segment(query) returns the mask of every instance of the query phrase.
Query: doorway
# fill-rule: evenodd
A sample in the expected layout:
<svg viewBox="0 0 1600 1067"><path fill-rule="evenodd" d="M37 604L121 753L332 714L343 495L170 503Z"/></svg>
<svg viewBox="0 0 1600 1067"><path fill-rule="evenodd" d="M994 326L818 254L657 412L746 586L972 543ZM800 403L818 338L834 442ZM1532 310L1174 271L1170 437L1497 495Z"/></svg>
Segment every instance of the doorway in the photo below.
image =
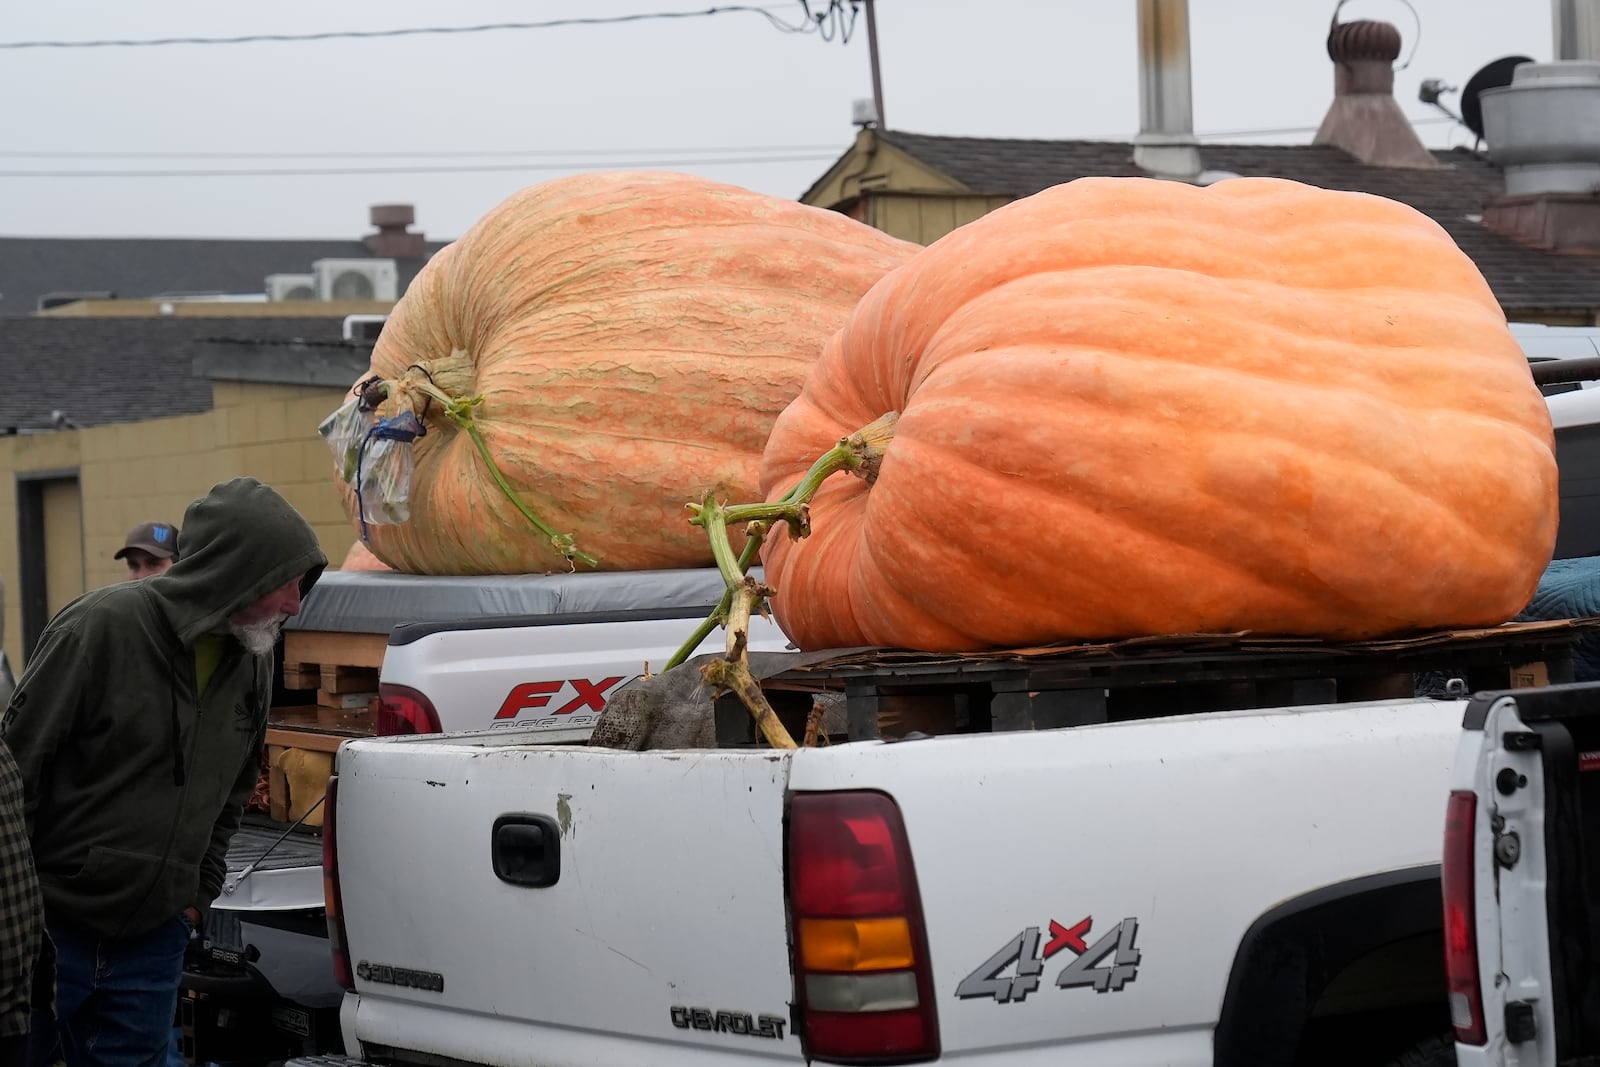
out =
<svg viewBox="0 0 1600 1067"><path fill-rule="evenodd" d="M82 495L77 470L24 473L17 475L18 540L24 663L31 654L46 624L65 605L83 593L86 587Z"/></svg>

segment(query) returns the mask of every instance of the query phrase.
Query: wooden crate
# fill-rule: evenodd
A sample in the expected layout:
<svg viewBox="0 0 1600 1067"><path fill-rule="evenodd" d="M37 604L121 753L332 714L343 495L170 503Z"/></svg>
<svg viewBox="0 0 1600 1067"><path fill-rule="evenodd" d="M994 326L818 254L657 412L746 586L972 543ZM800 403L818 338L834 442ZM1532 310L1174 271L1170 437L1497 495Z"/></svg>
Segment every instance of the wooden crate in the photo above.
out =
<svg viewBox="0 0 1600 1067"><path fill-rule="evenodd" d="M811 693L842 692L846 701L847 740L908 735L1042 729L1203 712L1412 697L1417 674L1439 670L1461 679L1467 692L1571 681L1571 645L1582 635L1600 630L1600 618L1526 623L1367 642L1334 642L1235 635L1188 635L1128 641L965 654L933 654L880 649L791 654L772 657L761 687L790 733L798 739ZM757 744L750 716L735 696L724 694L715 703L718 745L736 747Z"/></svg>

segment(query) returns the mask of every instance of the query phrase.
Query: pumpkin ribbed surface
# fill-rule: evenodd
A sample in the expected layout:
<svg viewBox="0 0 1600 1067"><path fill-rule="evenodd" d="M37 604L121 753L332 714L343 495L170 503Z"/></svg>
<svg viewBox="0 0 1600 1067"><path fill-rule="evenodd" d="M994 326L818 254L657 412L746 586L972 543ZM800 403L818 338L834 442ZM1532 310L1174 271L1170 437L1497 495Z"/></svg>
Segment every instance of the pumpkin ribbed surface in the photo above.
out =
<svg viewBox="0 0 1600 1067"><path fill-rule="evenodd" d="M797 542L776 531L763 550L777 620L801 648L871 645L951 650L1115 637L1239 630L1348 639L1437 627L1500 624L1525 606L1554 547L1558 482L1548 411L1491 292L1474 265L1433 221L1399 202L1272 179L1232 179L1205 189L1145 178L1088 178L1043 191L952 232L875 286L824 352L797 400L777 419L762 462L763 497L780 497L835 440L890 410L902 412L875 483L835 475L811 503L812 536Z"/></svg>
<svg viewBox="0 0 1600 1067"><path fill-rule="evenodd" d="M376 344L370 373L398 381L385 414L406 405L422 418L429 432L418 440L409 522L370 528L369 548L383 561L401 571L438 574L524 573L568 566L506 499L470 440L412 387L425 378L453 397L482 396L475 420L496 463L531 511L609 569L671 568L706 564L711 558L704 532L687 524L685 505L715 491L727 499L755 499L760 452L775 416L797 395L807 369L868 287L919 249L836 213L685 175L637 172L580 175L544 183L516 193L431 259L397 303ZM340 483L353 523L357 518L353 491Z"/></svg>

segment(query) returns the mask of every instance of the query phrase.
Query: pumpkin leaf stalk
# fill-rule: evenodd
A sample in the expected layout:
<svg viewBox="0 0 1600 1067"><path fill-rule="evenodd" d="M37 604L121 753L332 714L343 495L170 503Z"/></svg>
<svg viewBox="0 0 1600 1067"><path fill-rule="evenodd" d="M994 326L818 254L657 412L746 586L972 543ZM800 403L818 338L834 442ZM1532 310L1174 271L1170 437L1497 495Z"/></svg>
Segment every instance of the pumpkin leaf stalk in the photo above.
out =
<svg viewBox="0 0 1600 1067"><path fill-rule="evenodd" d="M716 565L727 587L717 606L665 665L668 670L682 664L719 624L727 631L726 653L702 667L702 677L714 688L734 692L748 708L760 732L773 748L794 749L797 744L772 708L750 670L748 658L748 627L752 613L766 614L766 600L774 590L747 575L773 525L782 521L791 537L799 540L810 533L809 503L829 476L842 471L875 481L885 453L893 438L898 412L889 412L864 428L843 438L815 461L804 477L779 500L759 504L725 505L712 496L702 503L685 505L691 513L690 523L706 530ZM735 554L728 528L743 524L745 541L740 551ZM807 722L806 745L815 745L820 722Z"/></svg>
<svg viewBox="0 0 1600 1067"><path fill-rule="evenodd" d="M470 438L496 484L520 514L548 540L553 550L571 563L575 560L591 567L597 567L599 560L577 548L573 534L556 532L542 521L528 508L503 474L488 448L476 424L473 411L484 399L480 396L456 398L429 382L417 381L409 383L410 388L439 402L448 418Z"/></svg>

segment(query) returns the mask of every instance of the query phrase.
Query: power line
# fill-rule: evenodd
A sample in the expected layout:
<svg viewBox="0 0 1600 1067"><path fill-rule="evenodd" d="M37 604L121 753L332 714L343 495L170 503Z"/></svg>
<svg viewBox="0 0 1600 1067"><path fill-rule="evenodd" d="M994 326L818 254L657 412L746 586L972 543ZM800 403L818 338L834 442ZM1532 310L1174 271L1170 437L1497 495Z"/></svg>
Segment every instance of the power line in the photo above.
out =
<svg viewBox="0 0 1600 1067"><path fill-rule="evenodd" d="M680 147L675 146L563 149L401 149L392 151L370 150L319 150L216 151L0 149L0 158L28 159L272 160L373 159L543 159L563 160L578 154L594 156L664 156L739 153L779 153L786 162L792 155L802 153L835 153L844 150L838 143L774 145L727 145ZM1200 139L1314 133L1318 126L1298 126L1205 131L1195 134ZM1407 117L1413 125L1433 125L1457 121L1447 116ZM1091 141L1125 141L1125 135L1098 135L1064 139Z"/></svg>
<svg viewBox="0 0 1600 1067"><path fill-rule="evenodd" d="M740 4L689 11L661 11L608 16L572 17L532 22L505 22L460 26L407 27L384 30L327 31L297 34L255 34L226 37L175 37L135 39L0 41L0 50L109 48L114 47L151 47L175 45L224 45L318 41L341 39L375 39L425 35L470 34L504 31L530 30L589 25L608 25L643 21L694 19L729 14L760 14L779 30L789 33L811 33L819 25L811 20L794 26L777 17L775 8Z"/></svg>
<svg viewBox="0 0 1600 1067"><path fill-rule="evenodd" d="M505 150L418 150L370 151L331 150L327 151L210 151L18 150L0 149L0 158L27 159L227 159L250 160L305 159L509 158L542 158L561 159L580 154L595 156L626 155L669 156L683 154L840 152L841 144L699 146L695 147L660 147Z"/></svg>
<svg viewBox="0 0 1600 1067"><path fill-rule="evenodd" d="M580 150L591 156L625 156L640 152L661 158L637 158L582 160L569 159L575 150L530 150L266 151L252 152L198 151L0 150L0 158L23 159L273 160L284 159L458 159L462 158L549 159L551 163L463 164L438 166L401 164L377 167L328 167L237 169L0 170L0 178L55 177L59 178L220 177L319 176L540 171L815 162L837 158L841 148L831 144L799 144L795 145L628 148ZM1315 133L1316 126L1296 126L1197 132L1199 140ZM1418 126L1455 122L1449 116L1425 116L1407 119ZM1117 141L1126 139L1115 135L1073 137L1066 140ZM706 157L700 153L725 153Z"/></svg>
<svg viewBox="0 0 1600 1067"><path fill-rule="evenodd" d="M1264 136L1315 133L1320 126L1308 126L1248 129L1202 132L1195 134L1199 138L1225 138L1249 136ZM1414 125L1428 125L1455 121L1447 116L1426 116L1414 118L1408 116L1407 121Z"/></svg>
<svg viewBox="0 0 1600 1067"><path fill-rule="evenodd" d="M426 165L383 167L358 167L233 169L27 170L0 170L0 178L214 178L467 173L669 168L780 163L815 162L836 159L837 153L813 154L644 160L624 160L465 165Z"/></svg>

